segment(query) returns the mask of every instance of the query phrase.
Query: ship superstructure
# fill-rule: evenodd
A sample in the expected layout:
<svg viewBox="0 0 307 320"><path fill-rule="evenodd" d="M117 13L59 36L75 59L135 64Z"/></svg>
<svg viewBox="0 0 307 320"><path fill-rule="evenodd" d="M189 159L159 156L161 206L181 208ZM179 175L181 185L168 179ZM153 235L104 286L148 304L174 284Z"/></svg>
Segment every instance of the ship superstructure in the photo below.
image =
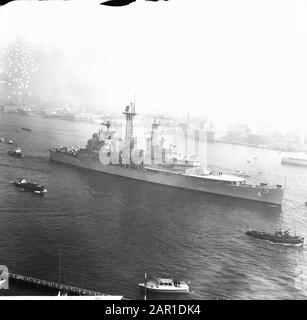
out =
<svg viewBox="0 0 307 320"><path fill-rule="evenodd" d="M281 206L283 200L284 188L280 185L273 186L263 183L256 185L248 184L245 178L222 173L214 174L209 170L201 166L199 160L195 157L176 153L172 147L165 148L163 139L158 140L157 135L157 129L159 125L156 121L152 125L151 135L147 142L146 152L137 148L137 140L133 135L133 119L136 115L135 108L135 104L133 103L126 107L124 113L126 120L125 139L114 138L115 132L110 130L110 123L108 122L101 124L106 126L106 130L101 129L89 139L85 148L75 147L54 148L50 150L50 159L54 161L109 174L116 175L137 180L174 187L238 198L273 204Z"/></svg>

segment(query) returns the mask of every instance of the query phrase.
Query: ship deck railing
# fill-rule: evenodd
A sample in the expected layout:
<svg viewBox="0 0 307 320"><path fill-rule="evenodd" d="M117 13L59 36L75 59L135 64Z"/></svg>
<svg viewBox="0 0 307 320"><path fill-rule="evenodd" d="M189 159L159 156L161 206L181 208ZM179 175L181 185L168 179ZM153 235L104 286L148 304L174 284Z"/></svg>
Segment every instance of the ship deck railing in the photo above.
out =
<svg viewBox="0 0 307 320"><path fill-rule="evenodd" d="M218 176L214 175L213 177L209 175L202 175L190 174L181 172L177 172L168 170L161 169L159 168L145 167L143 168L147 171L157 173L167 174L174 175L179 175L192 178L199 179L203 179L207 181L209 181L213 183L224 182L229 183L229 185L248 188L252 187L253 188L257 188L262 187L260 188L275 189L281 189L283 185L275 184L277 185L273 185L266 183L259 184L257 185L255 184L245 183L246 180L242 178L238 177L238 179L234 180L230 180L230 178L227 179L222 177L223 176Z"/></svg>

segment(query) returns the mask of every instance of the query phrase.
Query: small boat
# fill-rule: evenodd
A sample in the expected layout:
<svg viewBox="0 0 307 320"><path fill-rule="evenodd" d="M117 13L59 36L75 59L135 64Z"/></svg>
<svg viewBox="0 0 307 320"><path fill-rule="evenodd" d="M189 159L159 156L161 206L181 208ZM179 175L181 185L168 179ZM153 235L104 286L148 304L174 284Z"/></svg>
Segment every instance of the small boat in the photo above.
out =
<svg viewBox="0 0 307 320"><path fill-rule="evenodd" d="M18 158L22 158L25 156L21 153L21 149L20 148L16 148L16 149L12 151L13 150L8 151L8 155L13 156Z"/></svg>
<svg viewBox="0 0 307 320"><path fill-rule="evenodd" d="M25 131L31 132L33 130L28 128L23 127L21 129Z"/></svg>
<svg viewBox="0 0 307 320"><path fill-rule="evenodd" d="M1 137L0 140L0 142L4 143L5 141L5 139Z"/></svg>
<svg viewBox="0 0 307 320"><path fill-rule="evenodd" d="M8 144L14 144L14 141L12 140L6 140L5 142Z"/></svg>
<svg viewBox="0 0 307 320"><path fill-rule="evenodd" d="M150 280L146 281L146 290L151 291L157 292L172 293L188 293L189 291L189 283L183 282L185 281L177 281L173 279L165 278L161 278L159 277L155 280ZM139 287L145 288L145 283L139 283Z"/></svg>
<svg viewBox="0 0 307 320"><path fill-rule="evenodd" d="M12 181L11 183L20 188L20 190L24 191L28 191L33 192L37 194L43 194L47 192L47 190L45 187L45 186L35 183L29 182L27 182L25 178L22 178L16 181Z"/></svg>
<svg viewBox="0 0 307 320"><path fill-rule="evenodd" d="M262 231L247 231L246 234L255 238L257 238L269 241L275 243L283 244L288 245L303 245L304 241L304 237L294 235L294 236L290 235L289 230L283 231L279 229L274 234Z"/></svg>
<svg viewBox="0 0 307 320"><path fill-rule="evenodd" d="M247 172L240 170L238 170L234 172L233 175L243 177L250 177L250 176Z"/></svg>

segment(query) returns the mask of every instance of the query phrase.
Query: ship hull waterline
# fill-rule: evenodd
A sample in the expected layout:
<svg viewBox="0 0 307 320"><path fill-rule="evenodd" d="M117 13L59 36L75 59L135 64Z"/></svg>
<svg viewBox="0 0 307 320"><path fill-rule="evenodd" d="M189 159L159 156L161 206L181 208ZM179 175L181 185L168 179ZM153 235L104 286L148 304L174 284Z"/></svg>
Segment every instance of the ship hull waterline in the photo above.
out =
<svg viewBox="0 0 307 320"><path fill-rule="evenodd" d="M50 149L50 160L56 162L87 169L98 172L120 176L131 179L157 184L196 191L217 195L241 199L249 200L260 203L264 203L280 207L282 204L284 189L280 188L269 189L268 192L264 192L264 188L257 186L236 186L229 184L225 184L205 179L201 179L186 175L140 169L141 170L115 165L105 165L94 159L89 159L89 157L84 155L73 156L62 152L57 152Z"/></svg>

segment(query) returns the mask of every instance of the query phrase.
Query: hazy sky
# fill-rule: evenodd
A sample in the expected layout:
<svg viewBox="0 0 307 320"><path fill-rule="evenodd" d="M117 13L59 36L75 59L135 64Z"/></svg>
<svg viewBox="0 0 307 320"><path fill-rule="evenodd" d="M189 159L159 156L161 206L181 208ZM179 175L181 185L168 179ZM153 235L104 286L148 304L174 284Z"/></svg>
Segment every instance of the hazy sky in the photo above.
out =
<svg viewBox="0 0 307 320"><path fill-rule="evenodd" d="M150 2L139 0L126 7L109 7L97 5L99 1L72 1L43 2L31 1L17 1L0 8L0 48L15 39L16 35L25 36L47 54L48 60L56 71L50 75L70 98L75 94L77 99L84 99L90 102L120 109L130 101L136 92L138 111L163 111L185 113L207 114L223 119L250 118L261 118L294 125L306 124L307 90L307 5L305 1L260 0L256 1L234 1L177 0ZM46 92L50 79L41 79L42 92ZM56 63L52 65L53 56Z"/></svg>

